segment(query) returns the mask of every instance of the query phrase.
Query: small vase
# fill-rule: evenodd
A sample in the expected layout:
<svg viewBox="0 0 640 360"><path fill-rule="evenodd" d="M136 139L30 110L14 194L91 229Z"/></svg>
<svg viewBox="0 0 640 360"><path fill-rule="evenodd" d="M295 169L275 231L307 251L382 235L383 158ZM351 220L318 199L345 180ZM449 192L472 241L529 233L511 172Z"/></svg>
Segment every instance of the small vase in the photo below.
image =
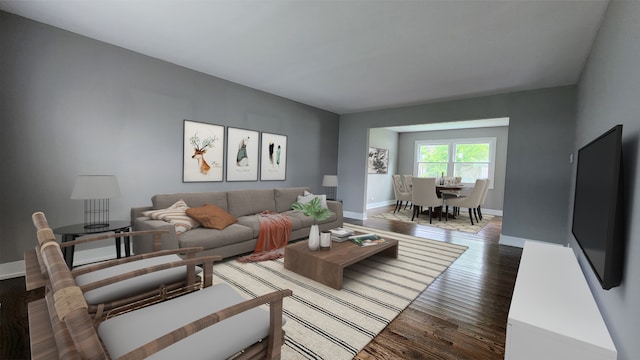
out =
<svg viewBox="0 0 640 360"><path fill-rule="evenodd" d="M320 249L323 250L330 250L332 241L331 238L331 232L327 231L323 231L321 232L320 233Z"/></svg>
<svg viewBox="0 0 640 360"><path fill-rule="evenodd" d="M319 248L320 244L320 238L318 225L312 225L310 230L308 244L310 250L316 250Z"/></svg>

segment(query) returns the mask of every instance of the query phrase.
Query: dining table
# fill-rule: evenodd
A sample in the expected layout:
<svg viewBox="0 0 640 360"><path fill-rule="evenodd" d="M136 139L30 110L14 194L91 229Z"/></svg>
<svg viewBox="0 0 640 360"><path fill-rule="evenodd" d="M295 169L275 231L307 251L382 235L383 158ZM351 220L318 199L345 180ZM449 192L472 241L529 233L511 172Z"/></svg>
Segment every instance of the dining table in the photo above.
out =
<svg viewBox="0 0 640 360"><path fill-rule="evenodd" d="M452 208L452 213L445 213L445 209L444 205L447 198L454 198L459 196L451 193L444 193L441 191L460 191L466 188L463 184L436 184L436 192L438 197L443 199L443 205L440 210L442 214L445 219L445 221L450 218L451 219L455 219L455 213Z"/></svg>
<svg viewBox="0 0 640 360"><path fill-rule="evenodd" d="M436 188L436 192L438 195L438 197L442 197L442 191L460 191L466 188L465 187L465 186L461 184L446 184L438 185L437 183Z"/></svg>

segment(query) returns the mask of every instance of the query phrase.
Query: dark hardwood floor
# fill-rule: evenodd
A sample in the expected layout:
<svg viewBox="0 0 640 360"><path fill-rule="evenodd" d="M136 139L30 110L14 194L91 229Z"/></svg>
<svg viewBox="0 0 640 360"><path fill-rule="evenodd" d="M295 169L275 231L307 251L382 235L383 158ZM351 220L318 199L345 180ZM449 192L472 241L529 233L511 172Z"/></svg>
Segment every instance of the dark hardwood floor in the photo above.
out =
<svg viewBox="0 0 640 360"><path fill-rule="evenodd" d="M394 210L390 207L368 212L368 220L363 221L345 220L355 224L468 246L467 250L406 309L357 355L357 359L504 359L507 317L522 249L498 244L502 221L502 217L494 217L489 224L477 234L472 234L374 218L375 213Z"/></svg>
<svg viewBox="0 0 640 360"><path fill-rule="evenodd" d="M26 292L24 277L19 277L0 281L0 359L30 359L27 305L28 303L44 296L43 289Z"/></svg>
<svg viewBox="0 0 640 360"><path fill-rule="evenodd" d="M502 219L496 216L478 235L374 218L375 213L394 210L390 207L373 210L365 221L344 219L350 223L468 246L468 250L437 279L406 309L357 355L355 359L503 359L507 316L522 249L498 245ZM0 280L0 359L26 359L30 357L28 336L27 303L42 296L42 291L25 292L24 277Z"/></svg>

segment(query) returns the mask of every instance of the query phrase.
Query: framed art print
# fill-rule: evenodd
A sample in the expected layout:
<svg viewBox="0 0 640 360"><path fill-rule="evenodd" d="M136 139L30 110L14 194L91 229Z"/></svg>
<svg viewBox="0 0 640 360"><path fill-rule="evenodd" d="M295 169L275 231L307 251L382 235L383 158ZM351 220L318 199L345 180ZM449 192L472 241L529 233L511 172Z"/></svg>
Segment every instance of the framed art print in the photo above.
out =
<svg viewBox="0 0 640 360"><path fill-rule="evenodd" d="M224 126L192 121L188 120L184 120L183 131L183 182L196 182L219 181L223 181L224 141Z"/></svg>
<svg viewBox="0 0 640 360"><path fill-rule="evenodd" d="M262 132L261 137L261 157L260 180L286 180L287 140L287 136Z"/></svg>
<svg viewBox="0 0 640 360"><path fill-rule="evenodd" d="M389 150L372 147L370 147L368 157L368 174L387 174L388 170L389 154Z"/></svg>
<svg viewBox="0 0 640 360"><path fill-rule="evenodd" d="M258 155L259 143L259 132L251 130L227 127L227 166L226 177L227 181L258 181L258 169L259 159Z"/></svg>

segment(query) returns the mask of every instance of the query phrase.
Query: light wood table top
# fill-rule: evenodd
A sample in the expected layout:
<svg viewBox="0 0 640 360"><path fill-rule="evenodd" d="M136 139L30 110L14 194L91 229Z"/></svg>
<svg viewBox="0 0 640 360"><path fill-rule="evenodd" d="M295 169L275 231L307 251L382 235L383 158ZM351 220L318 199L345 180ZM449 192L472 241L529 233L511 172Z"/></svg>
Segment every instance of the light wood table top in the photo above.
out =
<svg viewBox="0 0 640 360"><path fill-rule="evenodd" d="M349 240L342 242L333 242L330 250L309 250L307 240L300 241L289 245L285 248L284 268L314 280L338 290L342 289L344 268L376 254L391 257L397 258L398 254L398 240L390 238L384 238L385 242L380 244L369 246L359 246Z"/></svg>

